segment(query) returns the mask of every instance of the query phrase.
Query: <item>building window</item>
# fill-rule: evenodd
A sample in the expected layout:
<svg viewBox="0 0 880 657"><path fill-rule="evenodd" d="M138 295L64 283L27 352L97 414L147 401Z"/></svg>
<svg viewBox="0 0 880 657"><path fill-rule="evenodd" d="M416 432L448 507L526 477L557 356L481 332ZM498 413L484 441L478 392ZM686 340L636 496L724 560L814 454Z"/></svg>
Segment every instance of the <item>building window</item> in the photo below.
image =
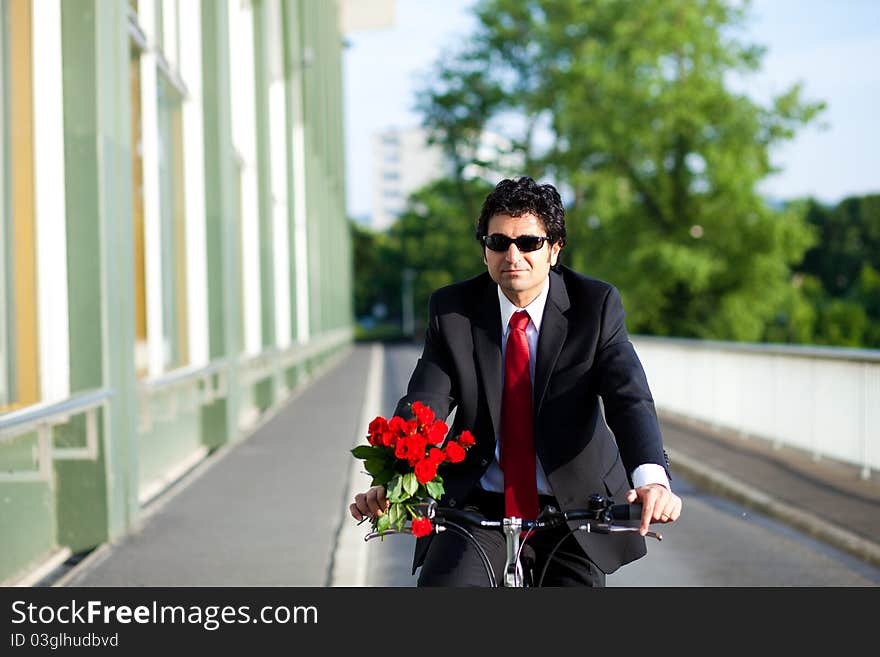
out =
<svg viewBox="0 0 880 657"><path fill-rule="evenodd" d="M135 368L139 377L152 376L189 363L185 196L182 107L186 94L180 75L174 66L178 60L178 0L161 0L152 5L141 5L130 2L128 15L131 41L130 80L132 152L132 168L135 287ZM147 51L148 42L158 45L154 51ZM148 16L143 14L151 6L155 12Z"/></svg>
<svg viewBox="0 0 880 657"><path fill-rule="evenodd" d="M160 74L159 81L159 167L162 249L163 253L163 333L167 341L167 346L165 368L184 366L189 362L187 319L186 246L182 114L182 97L180 91Z"/></svg>

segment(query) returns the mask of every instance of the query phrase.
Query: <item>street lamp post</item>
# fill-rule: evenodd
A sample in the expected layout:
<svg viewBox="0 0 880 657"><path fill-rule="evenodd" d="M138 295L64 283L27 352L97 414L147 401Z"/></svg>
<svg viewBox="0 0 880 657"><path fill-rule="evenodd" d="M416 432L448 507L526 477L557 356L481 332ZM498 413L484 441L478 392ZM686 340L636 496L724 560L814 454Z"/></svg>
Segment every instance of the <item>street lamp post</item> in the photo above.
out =
<svg viewBox="0 0 880 657"><path fill-rule="evenodd" d="M405 268L402 273L403 280L402 289L402 330L404 335L410 337L414 336L414 303L413 298L414 294L413 283L416 273L412 268Z"/></svg>

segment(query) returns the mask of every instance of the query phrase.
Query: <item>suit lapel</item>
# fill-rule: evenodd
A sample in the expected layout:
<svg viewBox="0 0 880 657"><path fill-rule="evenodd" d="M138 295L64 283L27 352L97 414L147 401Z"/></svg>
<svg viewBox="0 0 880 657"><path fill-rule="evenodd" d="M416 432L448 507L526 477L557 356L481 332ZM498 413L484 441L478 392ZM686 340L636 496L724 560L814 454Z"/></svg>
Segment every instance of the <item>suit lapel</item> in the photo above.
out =
<svg viewBox="0 0 880 657"><path fill-rule="evenodd" d="M497 293L497 285L486 275L487 283L482 294L476 301L478 305L474 310L473 317L472 332L477 361L495 435L500 431L502 362L501 357L501 323L500 308Z"/></svg>
<svg viewBox="0 0 880 657"><path fill-rule="evenodd" d="M568 329L568 320L564 314L570 306L569 300L562 276L551 270L550 275L550 289L542 320L535 366L535 379L533 387L533 404L535 417L539 414L548 383L567 335Z"/></svg>

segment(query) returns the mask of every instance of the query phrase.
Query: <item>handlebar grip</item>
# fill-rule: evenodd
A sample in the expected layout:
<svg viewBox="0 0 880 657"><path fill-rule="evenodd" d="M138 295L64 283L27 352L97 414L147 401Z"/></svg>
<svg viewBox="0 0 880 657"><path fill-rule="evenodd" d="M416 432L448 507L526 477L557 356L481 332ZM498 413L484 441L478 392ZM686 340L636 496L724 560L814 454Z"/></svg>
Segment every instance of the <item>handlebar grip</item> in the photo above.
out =
<svg viewBox="0 0 880 657"><path fill-rule="evenodd" d="M633 504L616 504L611 507L611 515L614 520L627 521L636 521L640 522L643 511L643 506L640 502ZM652 518L649 524L659 523L659 521Z"/></svg>
<svg viewBox="0 0 880 657"><path fill-rule="evenodd" d="M437 508L437 516L451 520L463 522L467 524L478 526L487 521L487 518L481 514L473 512L448 508Z"/></svg>
<svg viewBox="0 0 880 657"><path fill-rule="evenodd" d="M611 515L614 520L623 520L621 521L631 520L640 521L643 510L643 506L640 502L635 504L616 504L611 507Z"/></svg>

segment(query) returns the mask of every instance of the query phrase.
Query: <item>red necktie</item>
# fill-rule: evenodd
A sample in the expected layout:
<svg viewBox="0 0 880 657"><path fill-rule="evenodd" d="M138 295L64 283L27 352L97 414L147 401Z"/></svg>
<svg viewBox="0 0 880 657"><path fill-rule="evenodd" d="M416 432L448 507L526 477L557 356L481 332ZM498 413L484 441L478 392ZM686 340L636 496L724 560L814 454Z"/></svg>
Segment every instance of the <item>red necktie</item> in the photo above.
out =
<svg viewBox="0 0 880 657"><path fill-rule="evenodd" d="M509 322L510 328L505 355L502 405L500 466L504 474L505 504L505 515L534 520L538 513L538 501L536 481L536 467L533 430L532 399L529 360L529 348L526 333L529 317L527 312L515 312Z"/></svg>

